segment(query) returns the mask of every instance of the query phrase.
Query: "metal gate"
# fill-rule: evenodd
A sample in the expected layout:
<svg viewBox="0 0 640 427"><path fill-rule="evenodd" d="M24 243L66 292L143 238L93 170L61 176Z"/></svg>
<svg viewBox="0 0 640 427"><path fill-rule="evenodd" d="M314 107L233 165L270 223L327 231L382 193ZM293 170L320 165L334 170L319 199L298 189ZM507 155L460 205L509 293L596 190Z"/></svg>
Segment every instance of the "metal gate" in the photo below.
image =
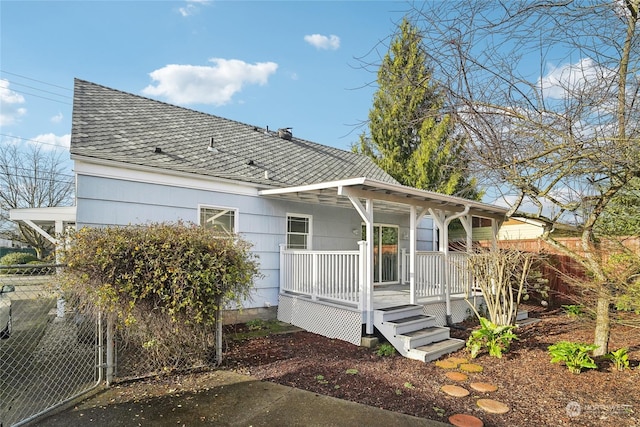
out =
<svg viewBox="0 0 640 427"><path fill-rule="evenodd" d="M96 387L101 381L102 347L99 339L102 335L99 321L69 311L56 289L55 274L63 266L55 265L30 265L0 266L0 367L0 427L6 427L25 423L68 401L77 397Z"/></svg>

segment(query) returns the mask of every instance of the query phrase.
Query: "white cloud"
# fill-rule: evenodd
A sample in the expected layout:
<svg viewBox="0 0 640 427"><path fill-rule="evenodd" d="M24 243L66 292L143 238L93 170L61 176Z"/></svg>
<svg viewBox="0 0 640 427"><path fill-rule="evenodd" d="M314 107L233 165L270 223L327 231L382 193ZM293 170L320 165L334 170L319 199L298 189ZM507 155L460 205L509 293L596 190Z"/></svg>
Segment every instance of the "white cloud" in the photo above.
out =
<svg viewBox="0 0 640 427"><path fill-rule="evenodd" d="M187 5L178 9L179 13L184 17L187 17L196 14L200 9L195 5L206 5L210 3L210 0L186 0Z"/></svg>
<svg viewBox="0 0 640 427"><path fill-rule="evenodd" d="M27 109L18 105L24 104L25 100L23 96L9 88L10 84L8 80L4 79L0 79L0 126L5 126L10 125L16 122L18 118L26 114Z"/></svg>
<svg viewBox="0 0 640 427"><path fill-rule="evenodd" d="M564 99L578 92L586 90L592 90L603 84L607 86L616 75L613 71L602 66L589 58L585 58L573 64L564 64L559 66L547 65L548 70L547 74L539 79L538 84L546 98L554 99Z"/></svg>
<svg viewBox="0 0 640 427"><path fill-rule="evenodd" d="M53 149L56 147L70 148L70 134L66 134L61 136L58 136L52 133L48 133L46 134L42 134L32 138L33 143L40 143L43 149Z"/></svg>
<svg viewBox="0 0 640 427"><path fill-rule="evenodd" d="M338 36L334 35L327 36L319 34L313 34L311 35L305 35L304 38L305 41L318 49L329 50L337 50L340 46L340 39Z"/></svg>
<svg viewBox="0 0 640 427"><path fill-rule="evenodd" d="M234 95L242 90L245 85L254 84L263 85L267 83L270 76L276 72L278 64L271 62L263 62L250 64L240 60L233 59L211 58L212 66L203 66L171 64L154 71L149 74L155 84L149 85L141 91L146 95L162 97L174 103L181 104L206 104L223 105L229 103Z"/></svg>
<svg viewBox="0 0 640 427"><path fill-rule="evenodd" d="M60 112L54 116L51 117L50 120L53 123L60 123L64 117L62 113L63 112Z"/></svg>

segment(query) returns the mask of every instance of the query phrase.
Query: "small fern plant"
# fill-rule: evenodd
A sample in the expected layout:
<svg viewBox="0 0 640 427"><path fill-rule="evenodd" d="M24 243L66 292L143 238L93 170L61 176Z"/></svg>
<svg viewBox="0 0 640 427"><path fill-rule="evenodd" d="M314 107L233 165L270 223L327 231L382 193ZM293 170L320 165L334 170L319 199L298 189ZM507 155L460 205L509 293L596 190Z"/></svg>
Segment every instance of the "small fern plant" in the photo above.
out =
<svg viewBox="0 0 640 427"><path fill-rule="evenodd" d="M578 374L584 369L597 369L597 365L589 353L590 353L599 347L597 345L581 343L562 341L548 347L548 351L551 356L551 363L564 363L570 372Z"/></svg>
<svg viewBox="0 0 640 427"><path fill-rule="evenodd" d="M516 334L512 331L517 327L514 325L497 325L483 317L479 317L480 324L480 328L473 331L467 341L466 346L469 350L471 354L471 358L475 358L485 347L490 356L501 358L503 354L509 351L512 341L518 339Z"/></svg>

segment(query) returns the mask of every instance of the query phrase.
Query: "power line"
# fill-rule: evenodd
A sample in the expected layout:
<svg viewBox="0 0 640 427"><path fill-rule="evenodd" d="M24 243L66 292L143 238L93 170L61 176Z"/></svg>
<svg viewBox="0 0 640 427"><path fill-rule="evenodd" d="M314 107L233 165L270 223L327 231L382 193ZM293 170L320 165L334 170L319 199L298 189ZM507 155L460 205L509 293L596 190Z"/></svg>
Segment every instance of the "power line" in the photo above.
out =
<svg viewBox="0 0 640 427"><path fill-rule="evenodd" d="M31 180L44 181L52 181L56 183L67 184L74 184L76 179L63 180L59 179L55 179L52 177L37 177L28 175L12 174L1 174L0 172L0 177L4 175L10 177L27 179ZM69 175L63 175L61 176L72 177Z"/></svg>
<svg viewBox="0 0 640 427"><path fill-rule="evenodd" d="M40 98L67 105L72 105L71 103L42 96L23 91L15 89L10 89L11 91L23 94Z"/></svg>
<svg viewBox="0 0 640 427"><path fill-rule="evenodd" d="M32 142L45 145L51 146L59 149L63 149L68 150L69 147L64 146L37 140L25 138L7 134L1 133L0 132L0 136L17 139L24 141Z"/></svg>
<svg viewBox="0 0 640 427"><path fill-rule="evenodd" d="M27 85L10 80L5 80L8 82L12 85L22 86L27 88L37 90L46 93L65 98L69 99L73 99L72 98L71 96L64 95L54 92L35 87L33 86ZM15 89L11 89L9 90L13 90Z"/></svg>
<svg viewBox="0 0 640 427"><path fill-rule="evenodd" d="M33 169L14 167L3 167L4 171L0 171L0 176L7 176L24 177L33 177L32 173L35 174L37 170ZM75 178L75 176L69 174L47 170L44 168L40 172L46 175L53 175L59 177ZM29 175L19 175L18 173L14 173L4 172L8 169L13 169L17 171L23 171L20 173L29 173Z"/></svg>
<svg viewBox="0 0 640 427"><path fill-rule="evenodd" d="M15 73L14 73L0 69L0 73L8 74L28 80L33 81L44 84L50 86L59 88L64 90L71 91L72 91L72 89L65 87L46 82L28 77Z"/></svg>

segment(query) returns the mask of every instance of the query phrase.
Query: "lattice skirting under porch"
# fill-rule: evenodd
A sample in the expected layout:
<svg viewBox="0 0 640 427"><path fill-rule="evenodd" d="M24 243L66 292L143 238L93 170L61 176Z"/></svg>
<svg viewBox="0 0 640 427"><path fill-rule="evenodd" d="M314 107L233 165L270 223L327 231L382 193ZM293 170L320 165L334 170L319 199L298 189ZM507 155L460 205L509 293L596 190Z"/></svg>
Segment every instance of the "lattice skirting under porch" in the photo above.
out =
<svg viewBox="0 0 640 427"><path fill-rule="evenodd" d="M362 327L362 315L360 310L340 307L334 305L311 301L307 298L284 295L279 295L278 320L295 325L306 330L329 338L342 340L357 345L361 345Z"/></svg>

